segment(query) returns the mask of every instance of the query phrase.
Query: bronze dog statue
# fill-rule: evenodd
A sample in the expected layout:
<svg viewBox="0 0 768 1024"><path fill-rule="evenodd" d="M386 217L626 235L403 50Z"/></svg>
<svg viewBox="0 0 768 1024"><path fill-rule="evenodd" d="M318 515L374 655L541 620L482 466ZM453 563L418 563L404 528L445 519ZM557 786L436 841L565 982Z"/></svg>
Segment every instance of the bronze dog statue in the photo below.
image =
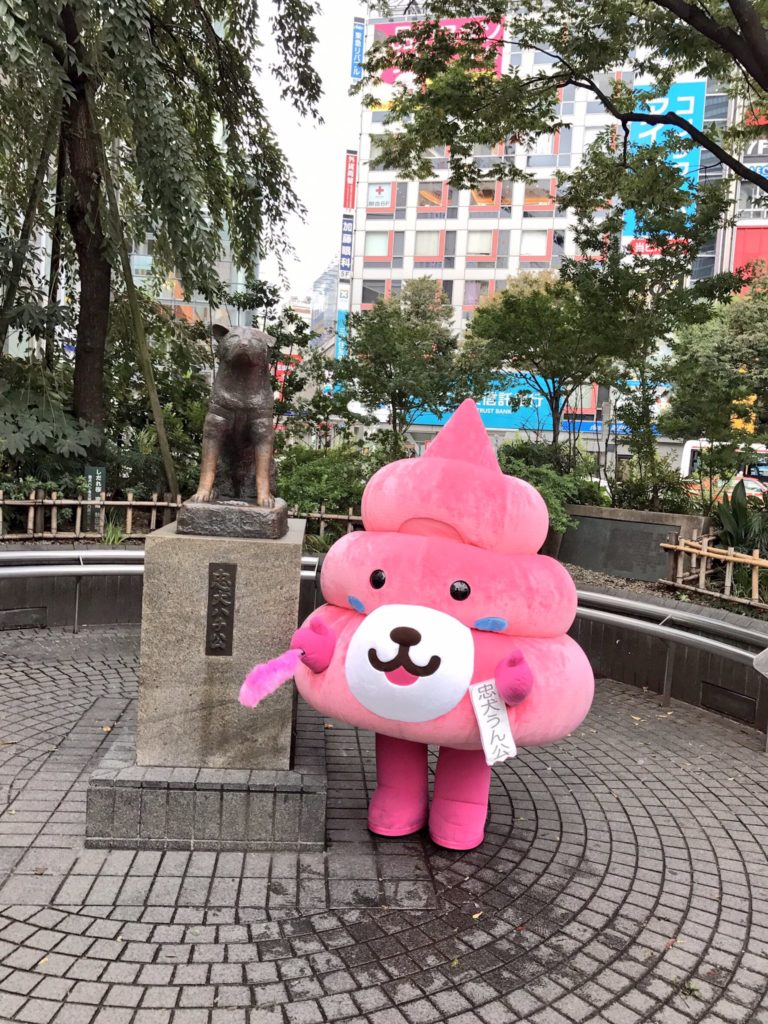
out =
<svg viewBox="0 0 768 1024"><path fill-rule="evenodd" d="M212 331L218 342L218 364L211 400L204 424L200 480L191 502L209 502L214 500L216 472L220 457L226 462L235 499L241 497L245 467L255 465L256 505L269 509L274 506L273 481L273 424L274 400L270 370L269 349L275 340L261 330L247 327L226 328L215 324Z"/></svg>

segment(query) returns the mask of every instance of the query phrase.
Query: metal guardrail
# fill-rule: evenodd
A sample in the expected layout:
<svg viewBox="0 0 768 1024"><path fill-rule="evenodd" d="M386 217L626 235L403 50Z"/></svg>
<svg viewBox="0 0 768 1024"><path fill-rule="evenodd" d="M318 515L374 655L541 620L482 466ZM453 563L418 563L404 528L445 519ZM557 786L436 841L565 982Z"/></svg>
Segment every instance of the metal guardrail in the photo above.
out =
<svg viewBox="0 0 768 1024"><path fill-rule="evenodd" d="M579 590L577 616L584 620L622 627L636 633L651 636L665 643L667 650L661 699L664 706L670 704L674 655L677 646L693 647L750 667L764 677L768 677L768 633L701 616L687 611L666 608L648 602L590 591ZM85 576L142 575L144 571L144 553L142 549L116 551L75 549L67 551L0 552L0 579L46 577L73 577L76 582L73 632L78 632L80 582ZM303 555L301 561L301 578L316 580L320 561L319 556ZM768 731L765 745L768 752Z"/></svg>

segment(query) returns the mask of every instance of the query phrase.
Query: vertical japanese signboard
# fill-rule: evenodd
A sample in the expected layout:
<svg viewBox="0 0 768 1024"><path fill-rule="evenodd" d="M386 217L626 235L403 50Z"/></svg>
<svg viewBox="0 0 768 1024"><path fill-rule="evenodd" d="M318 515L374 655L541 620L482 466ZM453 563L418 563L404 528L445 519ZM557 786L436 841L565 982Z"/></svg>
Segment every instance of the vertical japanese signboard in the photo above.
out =
<svg viewBox="0 0 768 1024"><path fill-rule="evenodd" d="M357 151L351 150L347 150L345 160L344 190L343 195L344 199L343 204L345 210L354 211L356 200L356 188L358 161L358 155Z"/></svg>
<svg viewBox="0 0 768 1024"><path fill-rule="evenodd" d="M351 76L352 80L358 80L362 79L363 71L362 66L364 51L365 19L361 18L355 18L353 24L352 54L351 63Z"/></svg>
<svg viewBox="0 0 768 1024"><path fill-rule="evenodd" d="M675 113L689 122L697 129L703 129L706 92L706 83L703 79L690 82L674 82L665 96L651 98L647 102L649 113L656 114ZM673 125L632 122L630 126L630 143L635 146L657 145L678 138L682 140L689 138L684 129ZM668 161L678 167L691 186L698 182L701 147L686 148L670 154ZM637 236L637 225L634 211L628 210L624 220L624 235L631 238Z"/></svg>
<svg viewBox="0 0 768 1024"><path fill-rule="evenodd" d="M342 224L339 269L339 280L349 280L352 272L353 256L353 243L354 217L350 214L345 213L342 217Z"/></svg>
<svg viewBox="0 0 768 1024"><path fill-rule="evenodd" d="M106 466L90 466L86 465L85 470L85 475L87 483L87 501L93 501L99 499L106 487ZM85 511L85 530L91 533L97 529L99 518L98 509L90 504Z"/></svg>

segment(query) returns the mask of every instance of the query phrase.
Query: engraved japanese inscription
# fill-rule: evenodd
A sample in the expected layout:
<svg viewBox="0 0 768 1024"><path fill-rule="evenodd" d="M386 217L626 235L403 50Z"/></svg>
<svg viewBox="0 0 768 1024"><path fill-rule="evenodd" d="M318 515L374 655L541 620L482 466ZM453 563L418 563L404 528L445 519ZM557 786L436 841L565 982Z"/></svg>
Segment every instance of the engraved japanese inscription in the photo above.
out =
<svg viewBox="0 0 768 1024"><path fill-rule="evenodd" d="M209 656L231 656L233 648L233 636L237 565L229 563L209 563L209 574L205 653Z"/></svg>

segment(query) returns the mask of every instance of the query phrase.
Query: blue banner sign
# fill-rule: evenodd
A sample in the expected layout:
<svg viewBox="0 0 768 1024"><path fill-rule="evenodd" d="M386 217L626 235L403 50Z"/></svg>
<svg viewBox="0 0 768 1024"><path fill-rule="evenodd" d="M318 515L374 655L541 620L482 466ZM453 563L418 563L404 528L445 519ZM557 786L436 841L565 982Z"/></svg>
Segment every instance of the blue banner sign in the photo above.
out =
<svg viewBox="0 0 768 1024"><path fill-rule="evenodd" d="M346 357L347 353L347 323L348 311L344 309L339 309L337 313L337 319L334 355L336 359L341 359Z"/></svg>
<svg viewBox="0 0 768 1024"><path fill-rule="evenodd" d="M487 429L506 430L551 431L552 427L551 413L542 395L531 391L522 383L505 389L492 390L487 393L476 403L484 425ZM446 422L450 414L446 413L439 418L427 411L417 417L415 424L427 426L441 426Z"/></svg>
<svg viewBox="0 0 768 1024"><path fill-rule="evenodd" d="M353 248L354 216L345 214L342 218L342 226L339 267L339 278L348 280L351 276L353 261Z"/></svg>
<svg viewBox="0 0 768 1024"><path fill-rule="evenodd" d="M689 122L696 128L703 129L706 94L706 83L703 79L690 82L674 82L665 96L649 98L646 105L651 114L675 113ZM635 146L650 146L672 141L676 137L684 140L690 138L683 129L672 125L655 125L638 122L631 122L629 132L630 143ZM671 153L667 161L676 166L691 185L698 181L701 150L699 146ZM624 236L637 237L637 225L634 211L628 210L624 219ZM637 91L650 91L650 86L646 88Z"/></svg>
<svg viewBox="0 0 768 1024"><path fill-rule="evenodd" d="M351 79L358 80L362 79L363 73L362 65L364 52L365 21L361 18L355 18L353 26L352 58L351 63Z"/></svg>

